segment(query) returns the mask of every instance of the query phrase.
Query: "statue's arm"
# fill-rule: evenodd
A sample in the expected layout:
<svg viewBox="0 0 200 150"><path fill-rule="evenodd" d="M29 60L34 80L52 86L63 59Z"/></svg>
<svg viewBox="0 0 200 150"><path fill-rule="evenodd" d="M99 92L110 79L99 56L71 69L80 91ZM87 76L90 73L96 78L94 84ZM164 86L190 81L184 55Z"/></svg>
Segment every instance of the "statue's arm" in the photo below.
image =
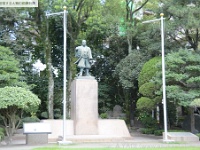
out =
<svg viewBox="0 0 200 150"><path fill-rule="evenodd" d="M88 54L89 52L88 56L89 54L89 59L94 59L92 57L92 53L90 48L88 46Z"/></svg>
<svg viewBox="0 0 200 150"><path fill-rule="evenodd" d="M78 47L76 47L75 50L75 57L80 57L80 52Z"/></svg>

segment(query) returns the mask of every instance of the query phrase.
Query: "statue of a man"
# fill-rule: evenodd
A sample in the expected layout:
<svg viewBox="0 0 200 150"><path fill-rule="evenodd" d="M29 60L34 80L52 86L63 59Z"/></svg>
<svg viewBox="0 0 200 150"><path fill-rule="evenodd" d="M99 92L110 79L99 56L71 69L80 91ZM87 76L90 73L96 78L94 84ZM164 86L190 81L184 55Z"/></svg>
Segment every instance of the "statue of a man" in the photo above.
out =
<svg viewBox="0 0 200 150"><path fill-rule="evenodd" d="M76 66L80 69L79 76L83 76L83 71L85 71L85 76L90 76L89 71L89 70L91 67L90 60L92 59L92 55L91 50L86 44L86 40L82 40L82 45L75 48L75 57L78 57L78 60L74 63L78 65Z"/></svg>

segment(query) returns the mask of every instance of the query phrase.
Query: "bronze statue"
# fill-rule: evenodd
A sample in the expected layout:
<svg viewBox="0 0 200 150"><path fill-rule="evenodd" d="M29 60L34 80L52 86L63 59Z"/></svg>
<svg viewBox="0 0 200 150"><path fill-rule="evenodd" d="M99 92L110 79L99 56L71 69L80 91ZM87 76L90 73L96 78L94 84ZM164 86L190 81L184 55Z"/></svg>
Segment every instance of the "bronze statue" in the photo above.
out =
<svg viewBox="0 0 200 150"><path fill-rule="evenodd" d="M78 57L78 59L75 63L80 70L78 76L83 76L83 71L85 71L85 76L90 76L89 71L89 70L91 67L90 60L92 60L92 55L91 50L86 44L86 40L82 40L82 45L75 48L75 57Z"/></svg>

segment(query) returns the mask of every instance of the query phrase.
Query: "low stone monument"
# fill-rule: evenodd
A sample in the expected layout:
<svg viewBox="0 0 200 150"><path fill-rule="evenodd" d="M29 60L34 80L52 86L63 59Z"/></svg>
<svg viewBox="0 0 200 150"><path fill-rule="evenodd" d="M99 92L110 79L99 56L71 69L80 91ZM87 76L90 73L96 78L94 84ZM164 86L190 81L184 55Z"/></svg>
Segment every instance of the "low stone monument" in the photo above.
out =
<svg viewBox="0 0 200 150"><path fill-rule="evenodd" d="M113 109L113 117L120 117L121 113L122 115L122 110L121 106L117 105L115 105Z"/></svg>
<svg viewBox="0 0 200 150"><path fill-rule="evenodd" d="M26 144L47 144L48 142L48 134L51 134L51 129L50 124L46 123L24 123L23 126L23 132L26 136Z"/></svg>
<svg viewBox="0 0 200 150"><path fill-rule="evenodd" d="M185 142L197 142L199 141L199 137L194 134L193 134L189 132L167 132L167 136L168 140L172 141ZM163 140L165 136L165 133L163 133Z"/></svg>

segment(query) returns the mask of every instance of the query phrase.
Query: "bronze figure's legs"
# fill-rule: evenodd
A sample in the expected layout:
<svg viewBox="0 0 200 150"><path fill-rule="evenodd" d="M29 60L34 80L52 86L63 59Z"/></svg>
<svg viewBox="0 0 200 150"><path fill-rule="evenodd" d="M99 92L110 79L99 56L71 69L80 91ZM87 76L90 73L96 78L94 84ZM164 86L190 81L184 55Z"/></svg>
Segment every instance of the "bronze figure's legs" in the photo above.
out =
<svg viewBox="0 0 200 150"><path fill-rule="evenodd" d="M82 76L83 74L83 68L80 68L79 76Z"/></svg>
<svg viewBox="0 0 200 150"><path fill-rule="evenodd" d="M90 76L89 69L86 69L86 76Z"/></svg>

